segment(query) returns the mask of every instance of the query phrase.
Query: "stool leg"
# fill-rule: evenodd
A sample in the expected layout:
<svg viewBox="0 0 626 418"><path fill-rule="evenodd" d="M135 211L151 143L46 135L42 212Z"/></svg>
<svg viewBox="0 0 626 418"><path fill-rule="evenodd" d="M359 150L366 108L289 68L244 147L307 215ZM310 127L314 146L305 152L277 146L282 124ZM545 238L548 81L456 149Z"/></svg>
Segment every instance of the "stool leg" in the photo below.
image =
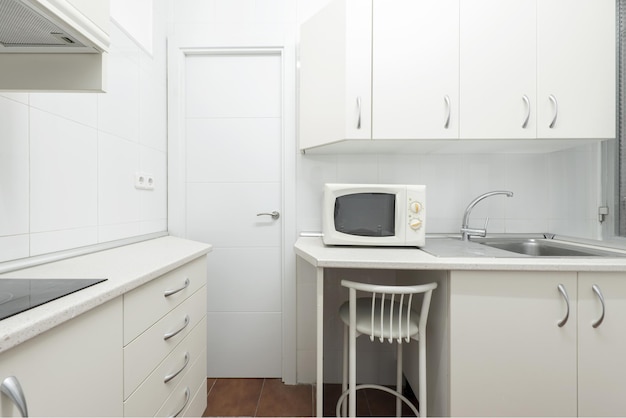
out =
<svg viewBox="0 0 626 418"><path fill-rule="evenodd" d="M397 343L397 365L396 386L396 390L398 393L402 393L402 388L403 376L402 372L403 356L402 358L403 353L402 344ZM402 400L396 396L396 416L399 418L402 416Z"/></svg>
<svg viewBox="0 0 626 418"><path fill-rule="evenodd" d="M356 417L356 289L351 288L349 292L350 302L350 316L349 339L349 417Z"/></svg>
<svg viewBox="0 0 626 418"><path fill-rule="evenodd" d="M419 354L418 352L419 366L419 378L418 376L419 384L419 413L421 418L427 417L427 403L426 362L426 341L425 335L420 335L418 346Z"/></svg>
<svg viewBox="0 0 626 418"><path fill-rule="evenodd" d="M347 390L348 374L348 348L349 343L348 336L348 327L344 324L343 342L343 346L342 377L342 388L341 392L343 393ZM345 400L342 405L342 409L341 413L342 417L347 417L347 403Z"/></svg>

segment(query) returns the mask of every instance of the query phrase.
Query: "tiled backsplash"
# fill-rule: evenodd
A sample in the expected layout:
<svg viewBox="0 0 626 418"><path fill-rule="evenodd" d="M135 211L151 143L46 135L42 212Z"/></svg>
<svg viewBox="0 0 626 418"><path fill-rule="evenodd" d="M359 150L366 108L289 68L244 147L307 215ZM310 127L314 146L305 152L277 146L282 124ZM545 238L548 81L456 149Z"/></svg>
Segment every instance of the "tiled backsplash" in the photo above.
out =
<svg viewBox="0 0 626 418"><path fill-rule="evenodd" d="M423 184L427 185L427 233L458 233L465 207L474 197L491 190L512 190L515 197L496 196L478 204L472 213L471 225L481 227L489 217L488 232L550 232L564 235L588 238L600 238L600 227L596 215L600 197L600 145L594 144L546 154L437 154L417 155L413 154L393 155L304 155L299 158L298 187L299 231L319 231L321 226L321 204L323 184L327 182Z"/></svg>
<svg viewBox="0 0 626 418"><path fill-rule="evenodd" d="M0 93L0 262L22 258L167 230L166 121L166 74L165 41L155 42L154 56L146 55L116 24L111 24L111 47L108 57L108 89L106 94L84 93ZM151 173L155 179L155 191L138 190L133 186L136 171ZM161 14L161 26L155 33L165 36L165 19ZM156 1L155 12L164 13L164 2Z"/></svg>

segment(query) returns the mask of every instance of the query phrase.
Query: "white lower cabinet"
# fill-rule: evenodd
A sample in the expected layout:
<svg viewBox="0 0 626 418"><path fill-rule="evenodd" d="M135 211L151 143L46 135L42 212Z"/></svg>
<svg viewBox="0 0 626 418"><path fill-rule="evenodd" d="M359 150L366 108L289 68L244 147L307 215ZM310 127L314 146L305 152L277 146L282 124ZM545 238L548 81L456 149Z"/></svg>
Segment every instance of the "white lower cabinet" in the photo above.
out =
<svg viewBox="0 0 626 418"><path fill-rule="evenodd" d="M151 282L124 295L124 396L124 416L168 416L201 415L206 407L206 396L197 397L198 391L206 387L206 346L207 336L206 313L206 257L201 257Z"/></svg>
<svg viewBox="0 0 626 418"><path fill-rule="evenodd" d="M13 376L20 382L29 416L121 416L123 411L122 406L122 381L123 373L122 350L122 301L120 297L73 319L11 349L0 355L0 380ZM0 398L0 416L21 416L15 404L3 394Z"/></svg>
<svg viewBox="0 0 626 418"><path fill-rule="evenodd" d="M0 355L0 382L13 376L19 383L30 416L201 416L206 407L207 330L206 319L206 256L202 256L130 292L81 315L9 350ZM0 416L21 416L21 411L7 395L0 395Z"/></svg>
<svg viewBox="0 0 626 418"><path fill-rule="evenodd" d="M578 273L578 416L626 416L626 334L624 323L626 316L626 273ZM602 295L603 303L599 295Z"/></svg>
<svg viewBox="0 0 626 418"><path fill-rule="evenodd" d="M623 331L623 320L626 316L626 273L614 273L472 271L452 271L450 287L450 416L623 416L626 410L626 359L626 335ZM604 318L597 328L593 326L604 314ZM604 305L597 292L603 295Z"/></svg>

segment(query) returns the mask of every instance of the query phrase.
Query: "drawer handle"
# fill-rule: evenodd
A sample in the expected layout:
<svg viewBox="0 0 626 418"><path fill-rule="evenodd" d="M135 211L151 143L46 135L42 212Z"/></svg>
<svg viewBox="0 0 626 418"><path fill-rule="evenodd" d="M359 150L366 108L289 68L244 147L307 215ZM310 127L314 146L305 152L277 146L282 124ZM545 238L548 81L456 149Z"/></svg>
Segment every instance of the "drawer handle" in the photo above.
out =
<svg viewBox="0 0 626 418"><path fill-rule="evenodd" d="M592 325L593 328L596 328L600 326L604 319L605 313L605 301L601 291L598 285L594 284L591 289L595 292L599 299L601 303L602 308L602 312L600 318L595 321Z"/></svg>
<svg viewBox="0 0 626 418"><path fill-rule="evenodd" d="M564 285L559 283L558 288L559 292L561 293L566 303L566 313L563 319L558 322L558 327L563 327L566 323L568 321L570 310L569 298Z"/></svg>
<svg viewBox="0 0 626 418"><path fill-rule="evenodd" d="M28 417L28 414L26 402L23 391L20 384L18 380L15 376L9 376L3 380L0 386L0 392L4 394L11 399L11 400L17 407L22 417Z"/></svg>
<svg viewBox="0 0 626 418"><path fill-rule="evenodd" d="M182 327L175 331L169 332L165 334L164 335L164 340L167 340L175 336L184 330L188 325L190 321L189 315L185 315L184 323Z"/></svg>
<svg viewBox="0 0 626 418"><path fill-rule="evenodd" d="M164 297L168 297L180 292L187 288L190 284L190 282L189 278L186 278L183 286L177 289L171 290L166 290L164 293Z"/></svg>
<svg viewBox="0 0 626 418"><path fill-rule="evenodd" d="M174 418L178 416L186 407L190 399L190 391L188 386L185 390L185 401L182 407L174 414L170 416L170 418Z"/></svg>
<svg viewBox="0 0 626 418"><path fill-rule="evenodd" d="M173 379L178 375L185 369L189 362L189 354L190 353L186 352L184 357L185 361L184 364L179 370L164 377L164 383L167 383Z"/></svg>

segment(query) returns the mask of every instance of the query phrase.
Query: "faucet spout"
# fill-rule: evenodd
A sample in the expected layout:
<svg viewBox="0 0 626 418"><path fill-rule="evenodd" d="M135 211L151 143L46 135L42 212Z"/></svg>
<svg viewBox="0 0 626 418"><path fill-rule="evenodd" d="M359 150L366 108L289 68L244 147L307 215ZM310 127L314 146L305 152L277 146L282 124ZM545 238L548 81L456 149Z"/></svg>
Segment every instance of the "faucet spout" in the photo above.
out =
<svg viewBox="0 0 626 418"><path fill-rule="evenodd" d="M464 212L462 224L460 232L463 241L468 241L471 236L486 236L486 223L484 229L477 229L469 227L469 220L470 214L475 205L484 199L491 196L496 195L505 195L509 197L513 197L513 192L509 191L497 190L482 194L477 197L469 203Z"/></svg>

